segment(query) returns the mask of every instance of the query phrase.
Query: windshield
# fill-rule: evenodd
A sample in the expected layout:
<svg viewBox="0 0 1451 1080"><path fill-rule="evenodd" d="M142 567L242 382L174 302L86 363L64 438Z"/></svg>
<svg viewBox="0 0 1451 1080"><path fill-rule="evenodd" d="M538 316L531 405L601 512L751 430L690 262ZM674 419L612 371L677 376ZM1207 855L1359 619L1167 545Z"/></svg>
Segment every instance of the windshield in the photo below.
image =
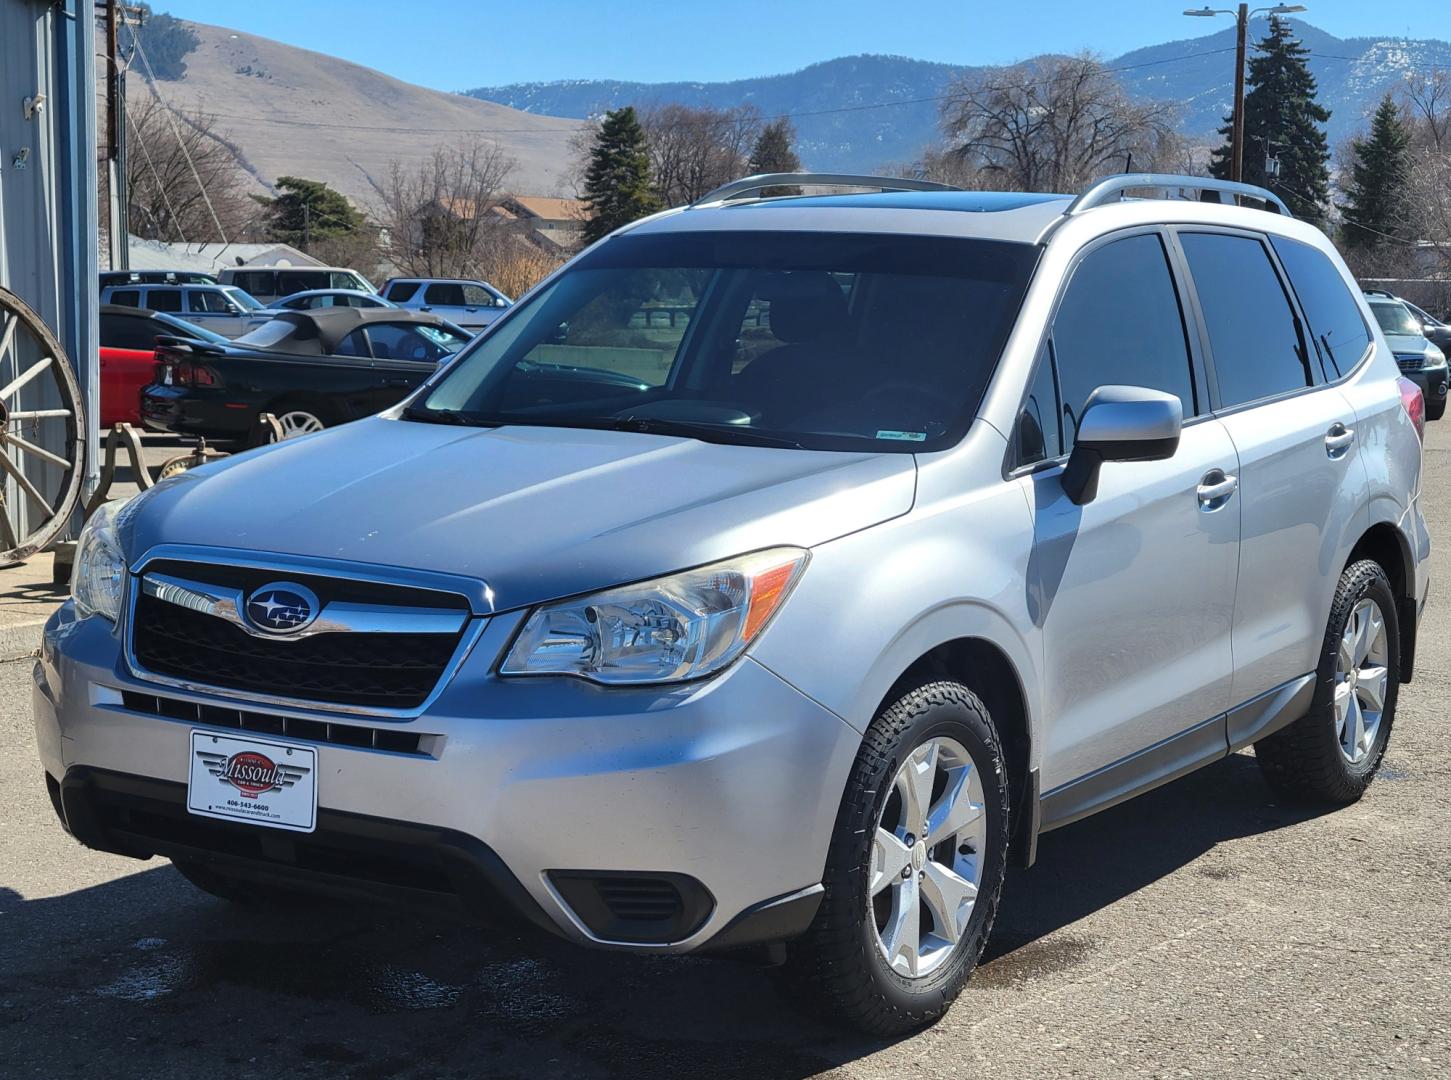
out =
<svg viewBox="0 0 1451 1080"><path fill-rule="evenodd" d="M1038 253L1032 245L951 238L756 231L619 237L594 250L516 309L460 357L436 386L405 415L439 422L618 428L690 435L721 442L763 443L818 449L937 450L961 438L972 418L1018 310Z"/></svg>
<svg viewBox="0 0 1451 1080"><path fill-rule="evenodd" d="M1384 333L1400 335L1422 335L1422 326L1404 305L1397 303L1375 302L1370 305L1373 313Z"/></svg>
<svg viewBox="0 0 1451 1080"><path fill-rule="evenodd" d="M259 310L264 306L248 293L234 286L223 286L223 291L246 310Z"/></svg>
<svg viewBox="0 0 1451 1080"><path fill-rule="evenodd" d="M155 312L154 317L157 321L175 329L178 335L196 340L217 344L230 344L230 340L225 337L210 330L171 315L161 312Z"/></svg>

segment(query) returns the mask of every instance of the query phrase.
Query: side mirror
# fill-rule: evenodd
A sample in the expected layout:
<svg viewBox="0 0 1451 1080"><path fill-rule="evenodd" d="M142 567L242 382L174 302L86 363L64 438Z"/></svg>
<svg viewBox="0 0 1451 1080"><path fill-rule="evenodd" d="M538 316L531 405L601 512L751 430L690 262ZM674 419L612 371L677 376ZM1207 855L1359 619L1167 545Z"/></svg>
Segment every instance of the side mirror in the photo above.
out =
<svg viewBox="0 0 1451 1080"><path fill-rule="evenodd" d="M1182 404L1175 395L1137 386L1109 385L1097 388L1088 398L1080 418L1074 446L1061 479L1065 492L1076 505L1083 505L1096 498L1099 472L1103 463L1111 461L1147 461L1168 459L1176 452L1182 427Z"/></svg>

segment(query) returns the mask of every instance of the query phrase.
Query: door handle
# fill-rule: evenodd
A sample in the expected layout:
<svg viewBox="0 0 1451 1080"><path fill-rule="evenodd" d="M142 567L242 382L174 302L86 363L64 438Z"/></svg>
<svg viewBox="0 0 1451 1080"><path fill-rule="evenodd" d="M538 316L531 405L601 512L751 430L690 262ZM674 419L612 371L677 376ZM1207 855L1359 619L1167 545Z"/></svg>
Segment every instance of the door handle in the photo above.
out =
<svg viewBox="0 0 1451 1080"><path fill-rule="evenodd" d="M1197 496L1201 510L1214 511L1225 505L1237 489L1238 481L1237 476L1225 473L1222 469L1215 469L1204 475L1197 489Z"/></svg>
<svg viewBox="0 0 1451 1080"><path fill-rule="evenodd" d="M411 380L404 377L393 377L382 379L382 385L386 387L407 387L411 385Z"/></svg>
<svg viewBox="0 0 1451 1080"><path fill-rule="evenodd" d="M1331 426L1325 438L1325 446L1327 454L1330 458L1336 459L1345 455L1355 438L1355 431L1342 423L1338 422Z"/></svg>

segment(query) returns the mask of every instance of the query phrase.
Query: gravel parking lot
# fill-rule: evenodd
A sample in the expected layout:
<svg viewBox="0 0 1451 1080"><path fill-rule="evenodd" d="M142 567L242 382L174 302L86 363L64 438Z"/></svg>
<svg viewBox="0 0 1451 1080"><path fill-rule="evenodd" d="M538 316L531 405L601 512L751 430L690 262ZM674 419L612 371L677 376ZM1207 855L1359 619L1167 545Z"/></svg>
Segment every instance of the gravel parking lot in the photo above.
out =
<svg viewBox="0 0 1451 1080"><path fill-rule="evenodd" d="M637 958L579 951L544 936L501 935L385 910L339 910L326 905L288 916L239 909L197 893L164 861L139 862L83 850L60 831L44 791L30 723L28 659L0 663L0 1076L146 1076L548 1077L1203 1076L1445 1076L1451 1059L1451 752L1445 740L1451 610L1437 586L1422 631L1417 680L1404 692L1384 771L1363 803L1335 813L1276 803L1243 753L1104 815L1045 836L1035 868L1012 874L986 962L947 1019L920 1035L893 1043L848 1037L798 1012L762 971L729 961ZM1437 542L1451 541L1451 421L1432 426L1427 450L1426 509ZM50 599L44 587L0 571L0 608L31 611Z"/></svg>

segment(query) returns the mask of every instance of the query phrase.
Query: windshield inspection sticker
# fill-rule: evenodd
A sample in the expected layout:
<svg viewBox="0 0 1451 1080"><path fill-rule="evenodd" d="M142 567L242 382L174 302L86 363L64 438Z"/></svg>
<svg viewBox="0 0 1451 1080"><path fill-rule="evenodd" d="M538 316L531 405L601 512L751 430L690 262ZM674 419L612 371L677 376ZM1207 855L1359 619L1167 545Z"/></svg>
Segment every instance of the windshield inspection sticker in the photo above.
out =
<svg viewBox="0 0 1451 1080"><path fill-rule="evenodd" d="M927 437L926 432L918 432L887 430L880 430L875 433L878 440L908 441L915 442L925 441Z"/></svg>

